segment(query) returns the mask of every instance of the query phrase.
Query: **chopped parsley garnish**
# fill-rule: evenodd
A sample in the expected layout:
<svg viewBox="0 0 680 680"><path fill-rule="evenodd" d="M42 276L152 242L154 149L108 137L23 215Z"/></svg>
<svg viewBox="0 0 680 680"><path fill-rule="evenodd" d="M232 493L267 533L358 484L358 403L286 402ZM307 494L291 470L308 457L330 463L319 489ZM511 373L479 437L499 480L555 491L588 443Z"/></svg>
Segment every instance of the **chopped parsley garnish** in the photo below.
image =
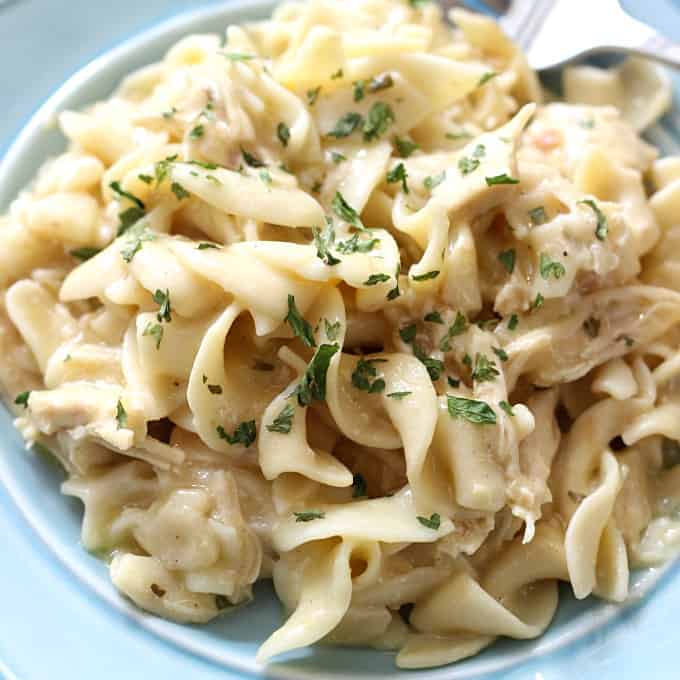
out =
<svg viewBox="0 0 680 680"><path fill-rule="evenodd" d="M171 306L169 290L167 288L165 292L157 288L153 296L155 302L161 306L157 315L158 322L172 322L171 313Z"/></svg>
<svg viewBox="0 0 680 680"><path fill-rule="evenodd" d="M205 130L204 125L200 124L192 129L189 134L189 139L197 140L203 137Z"/></svg>
<svg viewBox="0 0 680 680"><path fill-rule="evenodd" d="M440 324L445 324L439 312L435 310L425 315L424 320L428 322Z"/></svg>
<svg viewBox="0 0 680 680"><path fill-rule="evenodd" d="M353 498L358 498L366 496L367 486L365 478L359 473L355 473L353 476L353 492L352 494Z"/></svg>
<svg viewBox="0 0 680 680"><path fill-rule="evenodd" d="M387 174L387 183L396 183L401 182L404 193L409 194L409 188L407 182L408 175L404 164L400 162L391 170Z"/></svg>
<svg viewBox="0 0 680 680"><path fill-rule="evenodd" d="M178 182L172 182L171 189L174 194L178 200L182 200L190 197L190 193Z"/></svg>
<svg viewBox="0 0 680 680"><path fill-rule="evenodd" d="M341 153L333 151L332 153L331 151L331 158L334 164L339 164L347 160L347 157Z"/></svg>
<svg viewBox="0 0 680 680"><path fill-rule="evenodd" d="M143 336L148 336L152 337L155 341L157 351L159 349L163 338L164 331L163 326L159 323L155 323L149 322L146 326L143 332Z"/></svg>
<svg viewBox="0 0 680 680"><path fill-rule="evenodd" d="M401 266L400 262L398 262L396 267L395 274L395 282L396 284L394 288L389 291L386 297L387 301L391 301L397 298L402 294L399 288L399 278Z"/></svg>
<svg viewBox="0 0 680 680"><path fill-rule="evenodd" d="M349 239L345 241L341 241L336 244L336 250L342 254L365 253L369 252L380 242L379 239L372 239L359 241L359 233L357 232Z"/></svg>
<svg viewBox="0 0 680 680"><path fill-rule="evenodd" d="M152 176L144 174L139 174L138 177L141 181L148 185L152 184L154 180Z"/></svg>
<svg viewBox="0 0 680 680"><path fill-rule="evenodd" d="M407 158L411 156L419 147L418 145L410 140L402 138L395 136L393 141L397 151L398 155L402 158Z"/></svg>
<svg viewBox="0 0 680 680"><path fill-rule="evenodd" d="M340 68L330 76L330 79L333 80L339 79L343 77L343 70L344 69Z"/></svg>
<svg viewBox="0 0 680 680"><path fill-rule="evenodd" d="M207 242L198 243L197 250L216 249L219 249L219 246L216 244Z"/></svg>
<svg viewBox="0 0 680 680"><path fill-rule="evenodd" d="M450 387L454 388L458 388L460 385L460 380L458 379L453 378L449 376L448 378L447 376L447 381Z"/></svg>
<svg viewBox="0 0 680 680"><path fill-rule="evenodd" d="M365 87L366 83L365 80L361 80L353 82L353 100L356 102L363 100L365 96Z"/></svg>
<svg viewBox="0 0 680 680"><path fill-rule="evenodd" d="M314 339L312 327L302 316L297 308L294 296L290 294L288 296L288 314L283 321L289 324L294 334L302 340L303 344L309 347L316 347L316 343Z"/></svg>
<svg viewBox="0 0 680 680"><path fill-rule="evenodd" d="M269 190L272 184L272 178L268 170L262 168L258 174L260 180L264 183L268 190Z"/></svg>
<svg viewBox="0 0 680 680"><path fill-rule="evenodd" d="M276 130L278 139L284 147L287 147L290 139L290 130L288 126L284 122L280 122L277 126Z"/></svg>
<svg viewBox="0 0 680 680"><path fill-rule="evenodd" d="M492 408L486 402L455 396L447 395L447 403L449 414L454 418L460 417L472 423L481 425L488 424L496 424L497 420L496 415Z"/></svg>
<svg viewBox="0 0 680 680"><path fill-rule="evenodd" d="M451 132L445 134L445 138L456 141L463 140L472 139L472 134L464 130L459 131L461 132L449 133Z"/></svg>
<svg viewBox="0 0 680 680"><path fill-rule="evenodd" d="M383 391L385 387L385 381L381 378L374 379L377 375L377 370L374 365L377 363L386 363L386 359L373 359L369 360L359 359L353 372L351 378L352 383L357 389L371 393L378 393Z"/></svg>
<svg viewBox="0 0 680 680"><path fill-rule="evenodd" d="M215 170L219 168L217 164L206 162L199 161L195 160L188 161L188 165L193 165L208 170Z"/></svg>
<svg viewBox="0 0 680 680"><path fill-rule="evenodd" d="M420 275L415 275L411 277L414 281L419 282L435 279L440 273L440 270L433 270Z"/></svg>
<svg viewBox="0 0 680 680"><path fill-rule="evenodd" d="M123 259L126 263L130 263L133 259L137 252L141 250L144 242L155 240L155 235L147 229L144 224L139 223L127 230L128 239L125 243L125 247L120 252Z"/></svg>
<svg viewBox="0 0 680 680"><path fill-rule="evenodd" d="M541 253L539 260L539 268L541 277L546 280L550 278L551 274L556 280L566 274L565 267L559 262L551 260L549 256L545 253Z"/></svg>
<svg viewBox="0 0 680 680"><path fill-rule="evenodd" d="M340 350L339 345L335 344L322 344L316 351L301 381L296 389L298 403L302 406L308 406L314 401L325 401L327 372L332 357Z"/></svg>
<svg viewBox="0 0 680 680"><path fill-rule="evenodd" d="M595 213L597 220L597 224L595 232L596 237L600 240L605 240L608 233L608 224L606 216L601 210L595 201L591 199L585 199L578 202L582 204L588 205Z"/></svg>
<svg viewBox="0 0 680 680"><path fill-rule="evenodd" d="M504 173L499 175L489 177L485 177L485 179L487 186L501 185L506 184L517 184L521 181Z"/></svg>
<svg viewBox="0 0 680 680"><path fill-rule="evenodd" d="M295 512L293 513L296 518L295 522L306 522L319 519L323 519L325 517L325 513L321 511L310 510L310 511Z"/></svg>
<svg viewBox="0 0 680 680"><path fill-rule="evenodd" d="M306 90L306 95L307 101L309 106L313 106L316 102L321 90L321 86L311 89Z"/></svg>
<svg viewBox="0 0 680 680"><path fill-rule="evenodd" d="M291 404L287 404L275 418L270 425L266 425L266 429L269 431L284 434L289 434L292 428L292 426L295 410L294 406Z"/></svg>
<svg viewBox="0 0 680 680"><path fill-rule="evenodd" d="M326 135L337 139L347 137L353 133L363 122L363 117L358 112L348 112L341 117L336 123L334 128L329 132Z"/></svg>
<svg viewBox="0 0 680 680"><path fill-rule="evenodd" d="M478 168L481 162L476 158L472 158L464 156L459 159L458 163L458 167L462 175L465 176L469 174Z"/></svg>
<svg viewBox="0 0 680 680"><path fill-rule="evenodd" d="M393 399L397 400L401 400L412 393L411 391L399 391L401 392L396 392L388 393L386 396Z"/></svg>
<svg viewBox="0 0 680 680"><path fill-rule="evenodd" d="M157 186L160 186L163 182L168 176L170 169L171 165L176 162L178 158L177 154L175 154L160 161L155 164L154 172Z"/></svg>
<svg viewBox="0 0 680 680"><path fill-rule="evenodd" d="M173 106L170 110L166 111L161 114L164 119L171 119L178 112L177 108Z"/></svg>
<svg viewBox="0 0 680 680"><path fill-rule="evenodd" d="M362 283L363 285L370 286L376 285L380 283L383 283L390 280L391 277L385 273L374 274L370 275L368 279Z"/></svg>
<svg viewBox="0 0 680 680"><path fill-rule="evenodd" d="M510 416L514 416L514 412L512 407L507 401L503 400L499 402L499 407L504 411Z"/></svg>
<svg viewBox="0 0 680 680"><path fill-rule="evenodd" d="M456 318L440 341L439 349L443 352L447 352L451 350L450 339L465 332L468 326L468 323L466 318L459 310L456 315Z"/></svg>
<svg viewBox="0 0 680 680"><path fill-rule="evenodd" d="M472 368L472 359L470 355L466 353L462 359L462 363L469 367L471 370Z"/></svg>
<svg viewBox="0 0 680 680"><path fill-rule="evenodd" d="M515 249L510 249L499 252L498 259L500 261L508 273L512 274L514 270L516 259L516 253Z"/></svg>
<svg viewBox="0 0 680 680"><path fill-rule="evenodd" d="M120 213L118 217L120 221L117 232L117 236L120 236L130 229L134 225L142 219L145 215L145 211L137 207L131 207Z"/></svg>
<svg viewBox="0 0 680 680"><path fill-rule="evenodd" d="M508 322L507 328L512 331L516 329L519 320L517 314L512 314Z"/></svg>
<svg viewBox="0 0 680 680"><path fill-rule="evenodd" d="M219 437L227 441L230 445L241 444L248 448L255 442L256 436L256 425L255 420L251 420L242 422L238 425L233 434L229 435L221 425L216 428Z"/></svg>
<svg viewBox="0 0 680 680"><path fill-rule="evenodd" d="M250 167L257 168L261 168L266 167L266 164L256 156L250 153L241 147L241 152L244 160L246 164Z"/></svg>
<svg viewBox="0 0 680 680"><path fill-rule="evenodd" d="M394 83L393 79L390 73L384 73L379 75L372 78L369 82L367 88L369 93L374 93L392 87Z"/></svg>
<svg viewBox="0 0 680 680"><path fill-rule="evenodd" d="M28 401L30 396L31 391L25 391L18 394L13 402L17 405L20 405L27 409L28 405Z"/></svg>
<svg viewBox="0 0 680 680"><path fill-rule="evenodd" d="M100 252L101 252L101 249L93 247L82 247L77 249L70 251L70 255L83 262L89 260Z"/></svg>
<svg viewBox="0 0 680 680"><path fill-rule="evenodd" d="M115 181L109 184L109 186L116 195L120 198L125 198L133 203L141 210L145 210L145 205L140 199L129 192L123 190L119 182Z"/></svg>
<svg viewBox="0 0 680 680"><path fill-rule="evenodd" d="M482 144L478 144L475 148L472 153L472 158L477 159L483 158L485 156L486 152L486 147Z"/></svg>
<svg viewBox="0 0 680 680"><path fill-rule="evenodd" d="M494 71L489 71L482 75L479 81L477 86L480 87L482 86L498 75L498 73Z"/></svg>
<svg viewBox="0 0 680 680"><path fill-rule="evenodd" d="M332 266L342 262L330 252L330 248L333 244L335 239L335 234L332 220L328 220L325 230L322 232L316 227L312 228L314 243L317 249L317 257L323 261L327 265Z"/></svg>
<svg viewBox="0 0 680 680"><path fill-rule="evenodd" d="M492 350L497 357L503 362L507 361L509 357L508 356L507 352L503 349L502 348L492 347Z"/></svg>
<svg viewBox="0 0 680 680"><path fill-rule="evenodd" d="M622 334L622 335L617 336L616 341L624 341L626 347L631 347L634 343L634 339L626 334Z"/></svg>
<svg viewBox="0 0 680 680"><path fill-rule="evenodd" d="M388 104L381 102L375 102L369 111L363 126L363 136L365 141L370 141L376 139L385 133L395 119L394 113Z"/></svg>
<svg viewBox="0 0 680 680"><path fill-rule="evenodd" d="M579 126L585 129L592 129L595 127L595 123L594 119L590 118L592 119L584 119L579 122Z"/></svg>
<svg viewBox="0 0 680 680"><path fill-rule="evenodd" d="M547 221L547 215L544 206L538 206L528 212L531 223L535 226L541 225Z"/></svg>
<svg viewBox="0 0 680 680"><path fill-rule="evenodd" d="M214 395L220 395L223 393L223 389L221 385L215 384L208 384L207 387L210 393Z"/></svg>
<svg viewBox="0 0 680 680"><path fill-rule="evenodd" d="M363 230L365 228L358 214L347 202L339 191L337 191L332 201L331 206L336 216L355 227Z"/></svg>
<svg viewBox="0 0 680 680"><path fill-rule="evenodd" d="M598 336L600 331L601 321L593 317L589 317L583 322L582 326L584 331L589 337L594 338Z"/></svg>
<svg viewBox="0 0 680 680"><path fill-rule="evenodd" d="M223 51L222 55L230 61L235 62L249 61L255 59L256 55L249 54L245 53L224 53Z"/></svg>
<svg viewBox="0 0 680 680"><path fill-rule="evenodd" d="M117 429L123 429L127 428L128 422L128 418L127 413L123 405L121 400L119 399L116 406L116 414L115 416L117 424Z"/></svg>
<svg viewBox="0 0 680 680"><path fill-rule="evenodd" d="M425 527L433 530L438 530L440 527L441 519L439 513L434 513L428 518L421 516L417 516L417 520Z"/></svg>
<svg viewBox="0 0 680 680"><path fill-rule="evenodd" d="M530 305L529 309L532 311L539 309L544 303L544 299L543 295L539 292L534 300Z"/></svg>
<svg viewBox="0 0 680 680"><path fill-rule="evenodd" d="M425 188L431 191L438 186L445 180L446 176L446 172L445 170L437 175L433 176L428 176L423 180L423 184Z"/></svg>
<svg viewBox="0 0 680 680"><path fill-rule="evenodd" d="M477 382L493 382L499 374L500 374L494 362L490 360L482 353L477 353L475 357L475 364L472 373L472 379Z"/></svg>
<svg viewBox="0 0 680 680"><path fill-rule="evenodd" d="M414 323L400 329L399 333L401 338L404 343L411 345L414 355L426 368L431 379L435 381L439 379L444 369L444 365L442 361L428 356L420 345L415 342L417 329Z"/></svg>
<svg viewBox="0 0 680 680"><path fill-rule="evenodd" d="M404 327L399 330L399 334L401 339L404 343L408 344L412 343L415 339L417 334L417 329L416 324L411 324L405 327Z"/></svg>
<svg viewBox="0 0 680 680"><path fill-rule="evenodd" d="M324 325L324 331L327 337L331 341L335 341L338 337L341 329L341 325L340 321L336 321L336 322L332 324L325 318L323 319Z"/></svg>

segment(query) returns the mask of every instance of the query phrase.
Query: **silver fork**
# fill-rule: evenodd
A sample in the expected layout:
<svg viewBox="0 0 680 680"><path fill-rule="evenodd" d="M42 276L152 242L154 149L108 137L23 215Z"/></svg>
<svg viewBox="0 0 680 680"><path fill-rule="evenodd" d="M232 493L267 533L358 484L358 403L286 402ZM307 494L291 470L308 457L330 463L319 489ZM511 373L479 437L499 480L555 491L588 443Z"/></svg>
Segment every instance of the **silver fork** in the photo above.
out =
<svg viewBox="0 0 680 680"><path fill-rule="evenodd" d="M680 46L661 35L651 27L633 18L623 10L618 0L485 0L487 4L501 14L500 23L505 32L519 44L527 55L530 65L537 70L549 69L586 56L604 52L634 54L650 58L680 69ZM455 0L440 0L445 9L455 5Z"/></svg>

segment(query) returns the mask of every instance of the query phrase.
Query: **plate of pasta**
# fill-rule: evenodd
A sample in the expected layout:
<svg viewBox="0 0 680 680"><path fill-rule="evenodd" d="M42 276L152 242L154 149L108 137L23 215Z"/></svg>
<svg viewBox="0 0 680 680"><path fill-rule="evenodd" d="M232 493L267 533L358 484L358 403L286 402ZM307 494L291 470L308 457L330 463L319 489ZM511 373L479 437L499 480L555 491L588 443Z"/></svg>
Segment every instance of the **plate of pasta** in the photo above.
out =
<svg viewBox="0 0 680 680"><path fill-rule="evenodd" d="M8 539L17 551L0 570L16 590L30 586L19 557L36 535L56 585L48 597L52 619L87 647L71 678L91 678L98 656L113 647L122 653L96 677L138 677L158 677L389 678L409 671L422 678L562 678L577 662L582 678L674 676L669 613L680 597L673 561L680 548L680 190L680 130L669 73L636 58L608 68L574 65L563 69L559 94L544 87L520 51L490 16L416 0L308 0L274 4L257 0L206 8L167 22L95 60L57 92L26 127L0 165L0 386L4 402L0 475L7 497ZM62 677L67 650L54 648L40 661L5 645L0 633L0 673L12 678ZM39 611L7 593L12 619Z"/></svg>

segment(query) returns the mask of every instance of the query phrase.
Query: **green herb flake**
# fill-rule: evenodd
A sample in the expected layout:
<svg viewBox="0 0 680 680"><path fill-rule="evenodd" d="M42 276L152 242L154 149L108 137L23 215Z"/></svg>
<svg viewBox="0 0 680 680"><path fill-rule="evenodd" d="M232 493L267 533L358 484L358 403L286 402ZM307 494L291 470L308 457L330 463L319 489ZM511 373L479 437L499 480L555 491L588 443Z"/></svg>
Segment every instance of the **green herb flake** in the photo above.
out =
<svg viewBox="0 0 680 680"><path fill-rule="evenodd" d="M498 73L494 71L489 71L482 75L476 86L480 87L484 85L491 80L497 76L498 76Z"/></svg>
<svg viewBox="0 0 680 680"><path fill-rule="evenodd" d="M632 347L634 343L634 339L628 335L624 334L617 336L616 341L622 341L625 343L626 347Z"/></svg>
<svg viewBox="0 0 680 680"><path fill-rule="evenodd" d="M579 122L579 126L583 128L584 129L592 129L595 127L595 123L594 119L590 118L592 119L584 119L580 121Z"/></svg>
<svg viewBox="0 0 680 680"><path fill-rule="evenodd" d="M365 96L365 87L366 83L365 80L361 80L353 82L353 100L356 102L363 100Z"/></svg>
<svg viewBox="0 0 680 680"><path fill-rule="evenodd" d="M435 310L425 315L424 321L434 323L440 324L444 325L444 321L441 316L439 312Z"/></svg>
<svg viewBox="0 0 680 680"><path fill-rule="evenodd" d="M508 330L513 331L516 329L519 320L517 314L512 314L508 322L507 326Z"/></svg>
<svg viewBox="0 0 680 680"><path fill-rule="evenodd" d="M379 238L359 241L359 233L357 232L349 240L338 242L336 245L336 250L341 254L368 253L380 242Z"/></svg>
<svg viewBox="0 0 680 680"><path fill-rule="evenodd" d="M595 213L597 220L597 224L595 232L596 237L600 240L605 240L608 233L608 223L606 215L601 210L595 201L591 199L585 199L578 202L580 204L584 204L590 207Z"/></svg>
<svg viewBox="0 0 680 680"><path fill-rule="evenodd" d="M404 327L399 330L399 334L401 339L404 343L408 344L412 343L415 339L417 334L417 328L416 324L411 324L405 327Z"/></svg>
<svg viewBox="0 0 680 680"><path fill-rule="evenodd" d="M347 157L341 153L333 151L332 153L331 151L331 158L333 163L337 165L347 160Z"/></svg>
<svg viewBox="0 0 680 680"><path fill-rule="evenodd" d="M440 341L439 349L443 352L447 352L451 350L450 339L459 335L466 331L468 327L468 323L466 317L458 310L454 321Z"/></svg>
<svg viewBox="0 0 680 680"><path fill-rule="evenodd" d="M527 212L532 225L537 226L544 224L547 220L547 216L544 206L539 206Z"/></svg>
<svg viewBox="0 0 680 680"><path fill-rule="evenodd" d="M241 444L248 448L255 442L257 434L255 420L251 420L242 422L238 425L233 434L229 435L222 426L218 426L216 429L218 436L222 439L227 441L230 445Z"/></svg>
<svg viewBox="0 0 680 680"><path fill-rule="evenodd" d="M447 379L448 385L454 389L459 387L460 385L460 380L449 376Z"/></svg>
<svg viewBox="0 0 680 680"><path fill-rule="evenodd" d="M499 407L504 411L510 416L514 416L515 415L512 407L507 401L503 400L499 402Z"/></svg>
<svg viewBox="0 0 680 680"><path fill-rule="evenodd" d="M145 210L145 204L137 197L131 193L123 190L119 182L115 181L109 184L109 186L114 193L120 198L125 198L133 203L141 210Z"/></svg>
<svg viewBox="0 0 680 680"><path fill-rule="evenodd" d="M128 418L127 413L123 405L121 400L119 399L116 406L116 413L115 417L117 424L117 428L118 430L127 428L128 424Z"/></svg>
<svg viewBox="0 0 680 680"><path fill-rule="evenodd" d="M367 495L367 486L365 478L359 473L354 473L353 478L353 484L352 482L353 489L352 498L358 498L363 497Z"/></svg>
<svg viewBox="0 0 680 680"><path fill-rule="evenodd" d="M417 520L425 527L433 530L437 530L440 528L441 520L439 513L434 513L428 518L417 515Z"/></svg>
<svg viewBox="0 0 680 680"><path fill-rule="evenodd" d="M339 68L336 72L331 75L330 78L331 80L335 80L343 78L343 69Z"/></svg>
<svg viewBox="0 0 680 680"><path fill-rule="evenodd" d="M407 182L408 175L404 165L401 161L387 173L387 183L397 183L401 182L403 190L405 194L409 194L409 188Z"/></svg>
<svg viewBox="0 0 680 680"><path fill-rule="evenodd" d="M386 359L371 359L369 360L359 359L352 374L351 379L353 386L360 390L370 393L382 392L385 387L385 381L381 378L377 378L377 370L374 364L382 363L386 363Z"/></svg>
<svg viewBox="0 0 680 680"><path fill-rule="evenodd" d="M465 176L471 173L477 169L480 165L480 161L476 158L472 158L464 156L459 159L458 164L459 171L461 172L461 175Z"/></svg>
<svg viewBox="0 0 680 680"><path fill-rule="evenodd" d="M548 280L551 275L557 280L566 274L566 269L561 263L551 260L549 255L541 252L539 260L539 268L540 274L543 279Z"/></svg>
<svg viewBox="0 0 680 680"><path fill-rule="evenodd" d="M341 117L336 123L334 128L326 134L328 136L338 139L350 136L363 122L363 117L358 112L348 112Z"/></svg>
<svg viewBox="0 0 680 680"><path fill-rule="evenodd" d="M398 155L402 158L407 158L411 156L415 151L419 149L418 145L410 140L396 136L395 136L393 141L397 151Z"/></svg>
<svg viewBox="0 0 680 680"><path fill-rule="evenodd" d="M367 88L370 93L374 93L382 90L390 88L394 85L394 81L390 73L384 73L379 75L372 78L369 82Z"/></svg>
<svg viewBox="0 0 680 680"><path fill-rule="evenodd" d="M195 140L201 139L204 135L205 131L204 125L200 124L197 125L190 131L189 136L190 139Z"/></svg>
<svg viewBox="0 0 680 680"><path fill-rule="evenodd" d="M259 178L267 188L269 191L273 181L271 176L268 170L264 169L261 169L258 174Z"/></svg>
<svg viewBox="0 0 680 680"><path fill-rule="evenodd" d="M295 336L299 337L306 346L311 348L316 347L316 343L314 339L312 327L302 316L297 308L294 296L290 294L288 296L288 311L287 315L284 319L290 326Z"/></svg>
<svg viewBox="0 0 680 680"><path fill-rule="evenodd" d="M245 150L243 147L240 148L243 158L245 162L249 167L256 168L263 168L267 166L261 159Z"/></svg>
<svg viewBox="0 0 680 680"><path fill-rule="evenodd" d="M172 322L171 313L171 306L169 290L167 288L165 292L157 288L153 296L153 300L161 306L157 315L158 322Z"/></svg>
<svg viewBox="0 0 680 680"><path fill-rule="evenodd" d="M382 102L376 102L370 109L363 126L363 135L364 141L370 141L378 138L386 132L395 119L395 115L390 106Z"/></svg>
<svg viewBox="0 0 680 680"><path fill-rule="evenodd" d="M355 227L363 230L365 228L358 214L347 202L339 191L337 191L332 201L331 206L336 216Z"/></svg>
<svg viewBox="0 0 680 680"><path fill-rule="evenodd" d="M386 298L389 302L399 297L401 293L399 286L399 278L401 266L400 262L398 262L396 268L394 276L395 276L395 287L388 292Z"/></svg>
<svg viewBox="0 0 680 680"><path fill-rule="evenodd" d="M542 294L539 292L534 300L530 305L529 309L532 311L536 310L543 306L545 300Z"/></svg>
<svg viewBox="0 0 680 680"><path fill-rule="evenodd" d="M141 223L137 223L136 225L128 229L126 233L127 237L124 248L120 252L123 259L126 263L131 263L134 257L143 247L143 243L155 240L155 235L151 232Z"/></svg>
<svg viewBox="0 0 680 680"><path fill-rule="evenodd" d="M167 120L173 118L178 111L176 107L173 106L170 110L166 111L161 114L163 118Z"/></svg>
<svg viewBox="0 0 680 680"><path fill-rule="evenodd" d="M138 179L148 185L152 184L154 180L152 176L144 174L138 174Z"/></svg>
<svg viewBox="0 0 680 680"><path fill-rule="evenodd" d="M13 402L17 405L23 406L24 408L28 408L28 403L31 391L25 391L18 394Z"/></svg>
<svg viewBox="0 0 680 680"><path fill-rule="evenodd" d="M96 255L101 252L101 249L93 247L82 247L70 251L69 254L82 262L86 261L90 259Z"/></svg>
<svg viewBox="0 0 680 680"><path fill-rule="evenodd" d="M472 138L472 134L464 130L454 133L450 132L445 134L445 138L450 140L459 141L464 140L468 140Z"/></svg>
<svg viewBox="0 0 680 680"><path fill-rule="evenodd" d="M472 379L476 382L493 382L500 374L494 362L490 360L483 353L477 353L475 357L475 364L472 373Z"/></svg>
<svg viewBox="0 0 680 680"><path fill-rule="evenodd" d="M496 424L497 420L496 415L492 408L486 402L455 396L447 395L447 403L449 414L454 418L462 418L474 424L484 425L487 424Z"/></svg>
<svg viewBox="0 0 680 680"><path fill-rule="evenodd" d="M296 518L295 522L306 522L319 519L323 519L325 517L325 513L321 511L309 510L311 511L307 511L295 512L293 513Z"/></svg>
<svg viewBox="0 0 680 680"><path fill-rule="evenodd" d="M508 356L507 352L503 349L502 348L492 347L492 350L497 357L503 362L507 361L509 357Z"/></svg>
<svg viewBox="0 0 680 680"><path fill-rule="evenodd" d="M385 273L374 274L370 275L368 279L362 283L364 284L362 285L371 286L375 285L389 281L391 277Z"/></svg>
<svg viewBox="0 0 680 680"><path fill-rule="evenodd" d="M309 364L301 381L296 389L297 398L300 406L308 406L314 401L325 402L327 372L331 359L340 349L338 344L322 344L316 351L314 356Z"/></svg>
<svg viewBox="0 0 680 680"><path fill-rule="evenodd" d="M280 122L277 126L276 132L277 136L283 147L287 147L290 139L290 130L288 126L284 122Z"/></svg>
<svg viewBox="0 0 680 680"><path fill-rule="evenodd" d="M516 261L516 253L515 249L510 249L502 251L498 254L498 259L509 274L513 273Z"/></svg>
<svg viewBox="0 0 680 680"><path fill-rule="evenodd" d="M485 179L487 186L501 185L510 184L517 184L521 181L504 173L498 175L489 177L485 177Z"/></svg>
<svg viewBox="0 0 680 680"><path fill-rule="evenodd" d="M415 275L411 277L414 281L419 282L430 280L434 279L439 276L440 272L439 270L433 270L420 275Z"/></svg>
<svg viewBox="0 0 680 680"><path fill-rule="evenodd" d="M171 186L171 190L178 200L182 200L190 197L190 193L178 182L172 182Z"/></svg>
<svg viewBox="0 0 680 680"><path fill-rule="evenodd" d="M329 266L333 266L342 262L331 253L330 248L334 243L335 237L335 233L332 221L328 220L325 230L322 232L316 227L312 228L314 243L317 249L317 257Z"/></svg>
<svg viewBox="0 0 680 680"><path fill-rule="evenodd" d="M160 186L168 176L172 165L176 162L178 158L177 153L160 161L155 164L154 170L156 182L156 186Z"/></svg>
<svg viewBox="0 0 680 680"><path fill-rule="evenodd" d="M317 100L321 90L321 86L311 89L306 90L306 96L308 104L310 107L314 105Z"/></svg>
<svg viewBox="0 0 680 680"><path fill-rule="evenodd" d="M212 243L206 242L202 242L197 245L197 250L218 249L219 249L219 245Z"/></svg>
<svg viewBox="0 0 680 680"><path fill-rule="evenodd" d="M249 54L245 53L227 53L223 52L221 55L230 61L235 62L240 62L249 61L257 58L256 55Z"/></svg>
<svg viewBox="0 0 680 680"><path fill-rule="evenodd" d="M156 349L159 349L163 338L164 330L162 324L149 322L146 326L143 332L143 336L147 336L152 337L155 341Z"/></svg>
<svg viewBox="0 0 680 680"><path fill-rule="evenodd" d="M386 396L393 399L400 401L400 400L413 393L410 391L399 391L401 392L396 392L388 393Z"/></svg>
<svg viewBox="0 0 680 680"><path fill-rule="evenodd" d="M331 324L328 319L324 318L323 320L324 324L324 331L327 337L331 342L336 341L340 333L341 329L341 325L340 321L336 321L335 323Z"/></svg>
<svg viewBox="0 0 680 680"><path fill-rule="evenodd" d="M438 186L445 180L446 176L446 172L445 170L435 176L428 176L423 180L423 184L425 188L431 191Z"/></svg>
<svg viewBox="0 0 680 680"><path fill-rule="evenodd" d="M271 424L266 426L267 431L283 434L289 434L291 431L294 417L295 409L292 404L287 404L279 413L272 422Z"/></svg>

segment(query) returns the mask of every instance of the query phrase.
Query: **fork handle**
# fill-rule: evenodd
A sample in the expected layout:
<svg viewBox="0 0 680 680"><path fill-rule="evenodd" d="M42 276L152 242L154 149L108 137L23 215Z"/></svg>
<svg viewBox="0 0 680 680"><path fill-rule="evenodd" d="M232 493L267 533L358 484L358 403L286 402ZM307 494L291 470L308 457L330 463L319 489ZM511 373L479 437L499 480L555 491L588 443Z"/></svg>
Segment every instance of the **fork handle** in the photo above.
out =
<svg viewBox="0 0 680 680"><path fill-rule="evenodd" d="M632 50L642 56L653 59L675 68L680 69L680 45L671 41L658 33L654 33Z"/></svg>

